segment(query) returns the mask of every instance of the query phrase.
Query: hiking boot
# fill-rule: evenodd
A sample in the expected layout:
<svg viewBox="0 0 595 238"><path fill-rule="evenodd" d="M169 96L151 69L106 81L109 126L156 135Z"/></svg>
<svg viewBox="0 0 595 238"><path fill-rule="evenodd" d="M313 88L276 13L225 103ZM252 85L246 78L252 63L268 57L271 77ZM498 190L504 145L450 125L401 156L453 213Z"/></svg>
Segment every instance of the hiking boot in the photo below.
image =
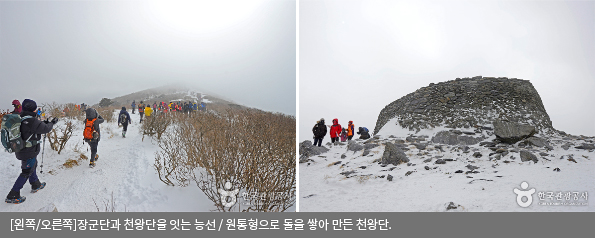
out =
<svg viewBox="0 0 595 238"><path fill-rule="evenodd" d="M46 185L46 183L45 182L41 182L38 180L32 184L32 188L31 193L35 193L40 190L44 188Z"/></svg>
<svg viewBox="0 0 595 238"><path fill-rule="evenodd" d="M95 167L95 163L93 160L91 163L90 161L89 167Z"/></svg>
<svg viewBox="0 0 595 238"><path fill-rule="evenodd" d="M20 191L15 191L11 190L7 196L7 197L5 200L6 203L10 203L17 204L24 202L26 199L26 197L22 196L20 196Z"/></svg>
<svg viewBox="0 0 595 238"><path fill-rule="evenodd" d="M99 157L98 153L97 155L96 153L95 160L96 161L97 161Z"/></svg>

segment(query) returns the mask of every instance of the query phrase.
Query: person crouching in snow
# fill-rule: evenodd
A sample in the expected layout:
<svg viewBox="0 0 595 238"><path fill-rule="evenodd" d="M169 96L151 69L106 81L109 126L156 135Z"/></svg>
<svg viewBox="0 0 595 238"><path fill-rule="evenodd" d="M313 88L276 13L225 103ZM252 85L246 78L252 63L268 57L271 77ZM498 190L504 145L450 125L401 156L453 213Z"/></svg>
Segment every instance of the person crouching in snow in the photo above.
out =
<svg viewBox="0 0 595 238"><path fill-rule="evenodd" d="M98 144L100 140L100 128L99 124L103 123L104 119L100 116L94 108L89 108L84 112L86 112L85 127L83 134L85 142L87 142L91 148L90 167L95 167L95 163L98 159L97 150Z"/></svg>
<svg viewBox="0 0 595 238"><path fill-rule="evenodd" d="M358 139L369 139L370 137L368 129L364 127L359 127L359 132L358 130L357 134L360 134L360 138Z"/></svg>
<svg viewBox="0 0 595 238"><path fill-rule="evenodd" d="M337 120L336 118L332 120L333 124L331 127L330 134L331 138L331 142L334 143L335 141L339 141L341 130L342 128L340 124L338 124L338 118Z"/></svg>
<svg viewBox="0 0 595 238"><path fill-rule="evenodd" d="M122 136L124 139L127 131L128 124L132 124L129 113L127 112L125 107L122 107L122 109L118 117L118 125L120 125L120 123L123 127Z"/></svg>
<svg viewBox="0 0 595 238"><path fill-rule="evenodd" d="M40 181L36 173L37 163L37 157L41 149L41 134L45 134L51 131L54 125L59 121L56 117L50 122L37 120L35 111L37 107L36 102L29 99L24 99L22 106L23 110L20 115L22 119L20 128L22 141L29 141L23 150L14 153L17 159L21 160L21 165L22 173L20 174L6 198L5 202L17 204L25 201L26 197L20 195L20 191L28 180L32 187L31 193L34 193L44 188L46 183Z"/></svg>

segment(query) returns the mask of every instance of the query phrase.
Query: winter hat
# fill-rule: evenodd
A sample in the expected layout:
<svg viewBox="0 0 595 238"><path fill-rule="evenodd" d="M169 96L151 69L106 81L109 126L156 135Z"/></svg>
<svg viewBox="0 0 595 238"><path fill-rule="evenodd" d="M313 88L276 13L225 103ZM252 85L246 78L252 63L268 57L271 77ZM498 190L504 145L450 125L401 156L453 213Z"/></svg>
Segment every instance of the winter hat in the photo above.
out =
<svg viewBox="0 0 595 238"><path fill-rule="evenodd" d="M123 105L122 110L126 110L126 109Z"/></svg>
<svg viewBox="0 0 595 238"><path fill-rule="evenodd" d="M88 119L92 119L97 118L97 111L93 108L90 108L86 109L86 118Z"/></svg>
<svg viewBox="0 0 595 238"><path fill-rule="evenodd" d="M30 99L25 99L23 102L22 107L24 111L34 112L37 108L37 106L36 102Z"/></svg>
<svg viewBox="0 0 595 238"><path fill-rule="evenodd" d="M16 100L16 99L12 101L12 104L15 105L21 105L19 100Z"/></svg>

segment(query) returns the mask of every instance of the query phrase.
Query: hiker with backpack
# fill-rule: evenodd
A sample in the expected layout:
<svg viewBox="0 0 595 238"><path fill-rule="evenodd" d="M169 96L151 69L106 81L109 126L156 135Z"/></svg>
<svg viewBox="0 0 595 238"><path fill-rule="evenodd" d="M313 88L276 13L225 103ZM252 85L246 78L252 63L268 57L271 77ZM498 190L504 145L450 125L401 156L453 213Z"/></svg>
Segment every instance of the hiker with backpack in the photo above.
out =
<svg viewBox="0 0 595 238"><path fill-rule="evenodd" d="M122 109L119 114L118 118L118 125L122 125L123 127L122 136L124 139L127 131L128 124L132 124L129 113L127 112L125 107L122 107Z"/></svg>
<svg viewBox="0 0 595 238"><path fill-rule="evenodd" d="M135 104L136 106L135 101L134 99L131 105L132 110L132 114L135 114Z"/></svg>
<svg viewBox="0 0 595 238"><path fill-rule="evenodd" d="M347 139L350 140L351 140L354 134L354 126L353 121L349 121L348 123L347 134Z"/></svg>
<svg viewBox="0 0 595 238"><path fill-rule="evenodd" d="M335 141L339 141L341 131L341 127L342 128L340 124L338 124L338 119L336 118L334 119L333 120L333 124L331 127L330 134L331 138L331 142L334 143Z"/></svg>
<svg viewBox="0 0 595 238"><path fill-rule="evenodd" d="M312 130L314 135L314 145L315 147L318 143L318 147L320 147L323 139L326 136L327 132L326 126L325 123L324 118L321 118L314 126Z"/></svg>
<svg viewBox="0 0 595 238"><path fill-rule="evenodd" d="M88 108L85 112L86 112L86 119L84 120L85 128L83 133L84 141L88 143L91 148L90 167L95 167L95 163L98 159L97 150L100 139L100 128L99 124L103 123L104 119L97 113L96 109L92 108Z"/></svg>
<svg viewBox="0 0 595 238"><path fill-rule="evenodd" d="M156 100L153 105L153 110L156 111L157 111L157 105Z"/></svg>
<svg viewBox="0 0 595 238"><path fill-rule="evenodd" d="M22 110L21 106L20 101L15 99L15 100L12 101L12 106L13 104L14 110L10 113L13 114L21 114Z"/></svg>
<svg viewBox="0 0 595 238"><path fill-rule="evenodd" d="M144 106L142 100L138 106L138 109L140 117L140 122L138 123L142 123L144 114Z"/></svg>
<svg viewBox="0 0 595 238"><path fill-rule="evenodd" d="M359 132L358 130L357 134L360 134L360 138L358 139L369 139L370 137L368 129L365 127L359 127Z"/></svg>
<svg viewBox="0 0 595 238"><path fill-rule="evenodd" d="M10 153L15 153L16 158L21 161L21 173L18 177L6 198L5 202L16 204L24 202L26 197L20 195L20 191L28 180L32 188L31 193L35 193L45 187L46 183L40 181L36 173L37 164L37 157L41 149L42 134L45 134L51 131L54 125L58 122L58 118L54 118L50 121L41 121L37 119L35 111L37 107L36 102L30 99L24 99L22 106L22 111L20 115L14 114L5 115L2 119L2 143L5 149Z"/></svg>

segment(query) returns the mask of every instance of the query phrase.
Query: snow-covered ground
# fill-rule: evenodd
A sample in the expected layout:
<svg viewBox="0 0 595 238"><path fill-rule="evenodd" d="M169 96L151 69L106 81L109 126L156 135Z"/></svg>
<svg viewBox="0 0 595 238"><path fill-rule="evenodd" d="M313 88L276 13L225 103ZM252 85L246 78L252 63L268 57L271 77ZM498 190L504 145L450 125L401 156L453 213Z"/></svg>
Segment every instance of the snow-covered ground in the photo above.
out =
<svg viewBox="0 0 595 238"><path fill-rule="evenodd" d="M21 204L0 203L0 211L26 211L30 212L52 210L54 206L61 212L87 212L106 211L106 204L111 211L112 193L116 211L140 212L147 211L157 212L198 211L210 211L216 209L213 204L193 182L187 187L175 187L167 186L159 180L158 176L153 166L155 157L155 153L158 149L157 142L148 137L141 141L142 136L139 132L139 113L130 114L133 123L129 127L125 138L121 137L121 128L117 126L116 122L101 124L102 137L98 149L99 159L95 168L88 168L88 160L79 161L79 165L68 169L62 166L67 159L77 159L79 155L73 151L74 146L79 146L86 156L90 157L87 144L83 144L82 138L83 124L80 122L66 148L60 155L51 149L46 141L42 174L38 165L37 173L41 181L48 183L45 188L34 194L30 193L31 186L27 183L21 191L21 195L26 197L26 201ZM3 196L7 195L20 172L20 161L15 158L14 154L10 154L2 150L0 154L0 191L4 192ZM41 166L41 152L38 158ZM65 123L63 119L58 125Z"/></svg>
<svg viewBox="0 0 595 238"><path fill-rule="evenodd" d="M537 163L530 161L522 163L518 152L511 152L499 159L488 155L494 151L480 145L471 145L467 153L455 146L442 146L444 152L435 148L431 142L425 149L420 150L412 143L405 141L406 137L415 132L402 129L392 123L388 123L379 133L379 146L371 149L369 155L363 156L363 150L355 152L347 150L348 144L341 145L323 145L331 150L320 155L310 157L311 161L299 164L300 196L300 211L424 211L428 212L447 211L447 207L452 201L457 208L448 211L595 211L595 204L590 196L595 195L595 153L586 150L573 148L586 141L575 139L569 141L575 145L566 150L561 147L561 138L551 138L550 143L555 149L547 152L545 148L519 148L532 150L538 159ZM410 160L410 164L389 165L383 166L378 163L384 152L384 142L394 142L401 139L409 150L405 152ZM516 188L521 189L521 182L528 182L528 189L535 188L530 207L524 208L517 204L517 195L512 191ZM432 130L423 130L416 134L429 136L422 143L427 143L437 131L449 129L441 128ZM582 205L543 205L542 202L578 202ZM479 167L476 173L467 173L469 165ZM445 164L434 164L438 159L453 159ZM479 151L483 157L477 158L472 155ZM562 192L563 196L560 201L554 196ZM549 191L554 195L553 199L547 198ZM571 191L570 201L564 196ZM394 176L391 182L387 180L388 175ZM351 171L355 173L344 175L340 173ZM483 141L491 141L494 137L490 136ZM539 195L540 191L544 193L543 201ZM576 162L568 161L570 155ZM508 150L517 148L518 143ZM539 153L548 153L541 157ZM586 191L587 198L582 197ZM361 144L364 140L356 140ZM559 173L553 170L559 168ZM459 170L464 173L454 173Z"/></svg>

